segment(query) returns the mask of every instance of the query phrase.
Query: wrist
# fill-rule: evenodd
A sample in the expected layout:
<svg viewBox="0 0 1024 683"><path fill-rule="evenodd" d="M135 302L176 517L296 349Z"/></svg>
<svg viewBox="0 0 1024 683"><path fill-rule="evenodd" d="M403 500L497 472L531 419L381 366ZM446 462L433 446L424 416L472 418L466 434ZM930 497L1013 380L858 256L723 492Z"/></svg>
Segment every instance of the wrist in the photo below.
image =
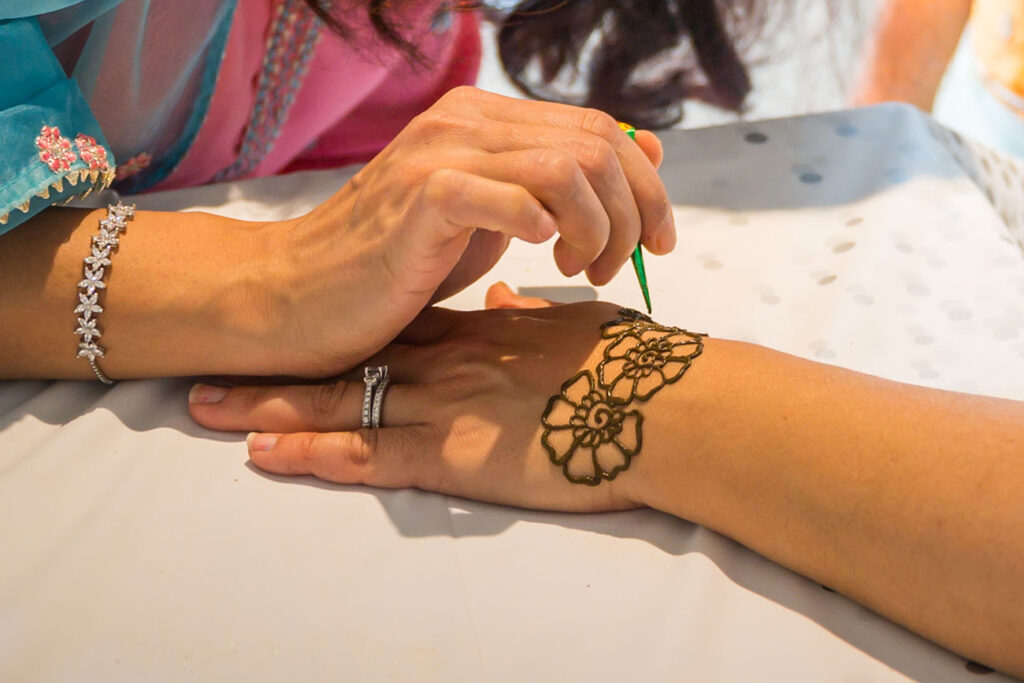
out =
<svg viewBox="0 0 1024 683"><path fill-rule="evenodd" d="M262 247L265 260L274 264L262 279L260 300L264 323L256 328L273 341L271 352L276 373L313 377L336 375L383 348L408 321L393 324L389 317L392 312L391 280L379 257L379 234L361 234L349 225L350 199L344 190L341 194L307 215L267 226L267 237Z"/></svg>
<svg viewBox="0 0 1024 683"><path fill-rule="evenodd" d="M715 517L714 508L723 498L722 483L719 478L717 428L730 401L730 387L721 370L739 342L704 337L702 351L682 378L653 398L644 412L644 445L646 460L638 470L638 501L645 505L694 522L708 525L710 519Z"/></svg>
<svg viewBox="0 0 1024 683"><path fill-rule="evenodd" d="M104 372L113 379L200 374L259 374L276 371L284 354L272 345L275 315L268 292L277 275L269 243L272 224L246 223L204 213L168 213L139 211L124 231L105 271L102 296L101 344L106 351L101 363ZM0 347L2 376L95 379L88 363L77 355L78 347L75 329L76 284L83 279L83 260L90 256L91 242L106 211L53 208L32 219L31 229L19 229L3 236L4 248L0 250L0 281L12 295L0 302L0 317L21 332L8 336Z"/></svg>
<svg viewBox="0 0 1024 683"><path fill-rule="evenodd" d="M268 343L267 284L274 278L274 265L266 250L269 224L249 223L209 214L140 213L124 239L108 283L105 336L109 353L104 363L112 377L128 377L209 374L262 374L272 370L276 355Z"/></svg>

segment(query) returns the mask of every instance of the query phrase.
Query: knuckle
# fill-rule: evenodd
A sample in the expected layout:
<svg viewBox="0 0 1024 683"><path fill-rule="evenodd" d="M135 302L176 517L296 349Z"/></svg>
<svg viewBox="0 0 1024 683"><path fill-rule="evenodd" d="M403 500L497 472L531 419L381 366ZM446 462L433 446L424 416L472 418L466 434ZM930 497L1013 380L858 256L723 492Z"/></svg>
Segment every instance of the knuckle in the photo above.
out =
<svg viewBox="0 0 1024 683"><path fill-rule="evenodd" d="M434 107L416 116L406 128L420 137L430 139L440 137L462 127L464 118L453 112Z"/></svg>
<svg viewBox="0 0 1024 683"><path fill-rule="evenodd" d="M614 149L610 143L600 138L595 138L579 143L578 150L580 162L593 173L603 177L612 174L618 166L618 160Z"/></svg>
<svg viewBox="0 0 1024 683"><path fill-rule="evenodd" d="M467 367L475 381L473 389L470 393L476 396L495 396L500 395L509 396L516 388L516 384L506 368L492 362L478 361Z"/></svg>
<svg viewBox="0 0 1024 683"><path fill-rule="evenodd" d="M431 359L433 367L437 369L442 377L449 377L465 375L481 358L485 357L486 350L489 346L486 341L469 335L457 339L453 339L442 342L436 348Z"/></svg>
<svg viewBox="0 0 1024 683"><path fill-rule="evenodd" d="M309 393L310 411L315 422L319 425L327 425L334 421L342 412L342 406L349 386L348 382L323 383Z"/></svg>
<svg viewBox="0 0 1024 683"><path fill-rule="evenodd" d="M446 205L457 200L461 193L459 178L461 174L450 168L439 168L429 173L422 187L423 196L428 205L437 207Z"/></svg>
<svg viewBox="0 0 1024 683"><path fill-rule="evenodd" d="M613 139L612 136L622 133L615 119L604 111L590 108L583 111L580 117L580 128L585 131L604 138Z"/></svg>
<svg viewBox="0 0 1024 683"><path fill-rule="evenodd" d="M316 440L316 434L310 433L301 433L293 436L293 448L297 456L308 463L315 461L317 459Z"/></svg>
<svg viewBox="0 0 1024 683"><path fill-rule="evenodd" d="M532 172L539 169L543 172L549 186L562 194L573 193L578 189L579 169L577 161L570 155L559 150L551 149L537 150L535 157L530 160Z"/></svg>
<svg viewBox="0 0 1024 683"><path fill-rule="evenodd" d="M521 187L519 187L514 190L512 199L519 223L524 226L535 226L540 224L542 214L540 206L529 191Z"/></svg>
<svg viewBox="0 0 1024 683"><path fill-rule="evenodd" d="M456 412L462 413L479 409L479 405L492 403L500 397L509 398L519 389L505 368L498 364L484 360L466 362L452 371L443 381L439 382L438 393Z"/></svg>
<svg viewBox="0 0 1024 683"><path fill-rule="evenodd" d="M401 163L395 164L388 168L385 182L390 181L393 188L400 188L406 191L410 188L423 182L437 168L437 164L422 155L414 154L402 159Z"/></svg>
<svg viewBox="0 0 1024 683"><path fill-rule="evenodd" d="M500 331L502 328L484 324L474 331L466 331L456 339L448 339L437 346L430 361L437 371L436 378L442 384L449 381L469 384L475 387L493 386L495 380L505 377L507 373L503 363L497 361L511 351L507 349L507 340ZM448 387L439 390L443 395L451 396L451 391Z"/></svg>
<svg viewBox="0 0 1024 683"><path fill-rule="evenodd" d="M237 388L233 390L241 397L243 406L246 410L251 412L262 406L270 397L270 388L263 386L248 386Z"/></svg>
<svg viewBox="0 0 1024 683"><path fill-rule="evenodd" d="M468 362L472 357L469 340L463 339L457 340L450 340L441 344L438 348L435 360L439 367L449 369L453 369L461 366Z"/></svg>
<svg viewBox="0 0 1024 683"><path fill-rule="evenodd" d="M349 181L349 186L354 189L360 189L366 186L372 175L372 170L367 170L371 166L367 165L362 167Z"/></svg>
<svg viewBox="0 0 1024 683"><path fill-rule="evenodd" d="M358 468L363 468L368 466L374 461L379 437L379 431L370 429L357 432L345 432L343 438L343 451L346 461L351 465Z"/></svg>
<svg viewBox="0 0 1024 683"><path fill-rule="evenodd" d="M464 85L459 85L448 90L439 100L440 103L457 105L465 103L468 100L473 100L480 97L482 91L472 86Z"/></svg>

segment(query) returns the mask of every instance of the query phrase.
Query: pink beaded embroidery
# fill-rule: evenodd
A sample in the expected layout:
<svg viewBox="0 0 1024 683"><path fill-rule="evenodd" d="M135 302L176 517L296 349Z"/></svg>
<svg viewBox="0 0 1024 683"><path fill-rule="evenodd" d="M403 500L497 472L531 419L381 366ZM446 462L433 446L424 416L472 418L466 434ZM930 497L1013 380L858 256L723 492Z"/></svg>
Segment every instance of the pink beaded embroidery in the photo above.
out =
<svg viewBox="0 0 1024 683"><path fill-rule="evenodd" d="M88 166L90 170L93 170L105 172L109 171L109 164L106 149L96 141L93 137L83 134L79 134L75 140L75 145L81 158Z"/></svg>
<svg viewBox="0 0 1024 683"><path fill-rule="evenodd" d="M237 159L232 165L219 171L213 178L214 182L236 179L251 174L268 155L280 133L302 84L321 34L322 22L302 0L275 0L274 18L266 44L262 69L258 82L255 102L250 120L245 131Z"/></svg>
<svg viewBox="0 0 1024 683"><path fill-rule="evenodd" d="M120 181L137 174L149 166L152 161L152 157L149 153L143 152L118 165L116 171L116 180Z"/></svg>
<svg viewBox="0 0 1024 683"><path fill-rule="evenodd" d="M39 152L39 159L49 167L55 173L69 170L72 163L76 161L77 157L69 139L62 136L58 128L44 125L39 136L34 140Z"/></svg>

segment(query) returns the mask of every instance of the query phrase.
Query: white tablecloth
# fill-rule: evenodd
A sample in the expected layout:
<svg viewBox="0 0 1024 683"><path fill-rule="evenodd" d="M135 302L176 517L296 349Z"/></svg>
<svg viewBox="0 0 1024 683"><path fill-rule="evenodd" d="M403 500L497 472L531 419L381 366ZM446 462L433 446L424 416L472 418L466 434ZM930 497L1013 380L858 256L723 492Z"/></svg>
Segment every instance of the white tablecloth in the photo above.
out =
<svg viewBox="0 0 1024 683"><path fill-rule="evenodd" d="M478 681L871 680L968 681L976 678L964 660L710 531L653 511L597 515L548 514L487 505L416 491L381 491L265 475L248 465L241 435L212 433L193 424L186 412L187 379L123 382L111 389L94 382L7 382L0 392L0 681ZM671 257L647 259L656 316L662 320L909 382L1024 400L1024 254L1008 224L1019 225L1020 170L957 142L913 109L889 106L855 112L666 134L665 179L677 208L681 245ZM248 219L302 213L343 184L345 171L299 175L143 197L145 208L204 208ZM570 286L563 297L592 298L584 281L562 281L550 261L549 248L517 244L488 280L455 298L452 306L479 307L486 284L500 277L519 287ZM632 273L625 271L600 297L639 307L639 292Z"/></svg>

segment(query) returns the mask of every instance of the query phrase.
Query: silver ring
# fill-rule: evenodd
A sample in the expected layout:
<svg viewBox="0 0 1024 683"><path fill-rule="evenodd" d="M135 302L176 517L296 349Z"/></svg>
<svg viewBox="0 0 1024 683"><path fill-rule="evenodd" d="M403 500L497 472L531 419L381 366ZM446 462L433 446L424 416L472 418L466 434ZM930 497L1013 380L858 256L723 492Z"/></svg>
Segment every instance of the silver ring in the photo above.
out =
<svg viewBox="0 0 1024 683"><path fill-rule="evenodd" d="M384 396L390 382L387 366L382 366L383 373L381 378L376 387L373 402L373 407L371 417L371 428L376 429L382 427L382 415Z"/></svg>
<svg viewBox="0 0 1024 683"><path fill-rule="evenodd" d="M383 398L389 382L388 366L368 366L364 368L364 394L361 417L362 428L380 429L383 404Z"/></svg>

